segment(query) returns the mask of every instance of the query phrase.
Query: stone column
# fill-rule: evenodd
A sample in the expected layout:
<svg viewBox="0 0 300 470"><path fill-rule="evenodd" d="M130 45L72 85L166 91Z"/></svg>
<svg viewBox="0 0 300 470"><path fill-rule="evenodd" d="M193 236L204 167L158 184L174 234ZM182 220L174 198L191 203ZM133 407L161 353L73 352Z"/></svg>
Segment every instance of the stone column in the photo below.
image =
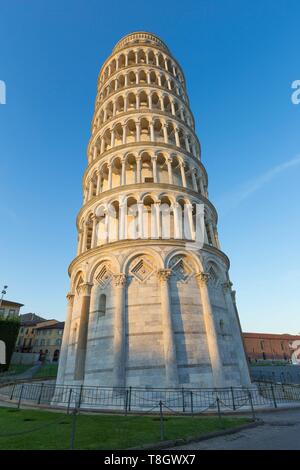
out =
<svg viewBox="0 0 300 470"><path fill-rule="evenodd" d="M136 161L137 175L137 183L141 183L141 157L137 157Z"/></svg>
<svg viewBox="0 0 300 470"><path fill-rule="evenodd" d="M154 137L154 125L153 121L150 121L149 125L150 131L150 141L153 142L154 142L155 138Z"/></svg>
<svg viewBox="0 0 300 470"><path fill-rule="evenodd" d="M80 230L78 233L78 240L77 253L77 257L80 253L81 255L82 247L83 234Z"/></svg>
<svg viewBox="0 0 300 470"><path fill-rule="evenodd" d="M167 164L168 174L169 184L173 184L173 179L172 168L171 164L172 160L171 158L167 158Z"/></svg>
<svg viewBox="0 0 300 470"><path fill-rule="evenodd" d="M161 304L162 324L164 347L165 366L166 378L166 387L178 387L179 382L178 379L178 373L177 366L176 353L173 330L171 311L170 299L169 292L168 280L171 275L171 269L162 269L158 271L158 274L161 286Z"/></svg>
<svg viewBox="0 0 300 470"><path fill-rule="evenodd" d="M119 228L119 237L121 240L127 238L125 237L126 227L126 211L127 207L126 202L121 204L120 205L120 209Z"/></svg>
<svg viewBox="0 0 300 470"><path fill-rule="evenodd" d="M115 144L115 132L113 129L111 132L111 148L113 148Z"/></svg>
<svg viewBox="0 0 300 470"><path fill-rule="evenodd" d="M140 142L140 122L138 122L140 121L136 122L136 142Z"/></svg>
<svg viewBox="0 0 300 470"><path fill-rule="evenodd" d="M96 159L97 157L98 150L96 146L94 146L93 153L93 159Z"/></svg>
<svg viewBox="0 0 300 470"><path fill-rule="evenodd" d="M89 201L93 196L93 181L91 178L89 181L88 198Z"/></svg>
<svg viewBox="0 0 300 470"><path fill-rule="evenodd" d="M187 219L187 221L189 230L189 233L185 233L186 237L186 238L194 240L195 238L195 232L194 227L192 210L193 210L192 204L189 203L185 204L185 209L186 213L184 219L185 224Z"/></svg>
<svg viewBox="0 0 300 470"><path fill-rule="evenodd" d="M171 112L173 116L176 116L175 107L173 99L171 101Z"/></svg>
<svg viewBox="0 0 300 470"><path fill-rule="evenodd" d="M125 95L124 100L124 112L127 112L128 106L128 97L129 96Z"/></svg>
<svg viewBox="0 0 300 470"><path fill-rule="evenodd" d="M155 224L156 231L155 236L155 238L160 238L161 236L161 223L160 206L160 202L155 202L154 205Z"/></svg>
<svg viewBox="0 0 300 470"><path fill-rule="evenodd" d="M199 285L202 304L204 324L205 324L206 336L213 375L214 387L225 387L225 380L223 371L223 367L217 331L215 325L214 316L210 300L208 288L208 282L210 277L209 273L200 272L196 275Z"/></svg>
<svg viewBox="0 0 300 470"><path fill-rule="evenodd" d="M177 202L173 204L174 222L174 237L177 239L181 239L182 237L182 215L179 211L181 210L181 206ZM179 216L180 214L180 218Z"/></svg>
<svg viewBox="0 0 300 470"><path fill-rule="evenodd" d="M86 251L87 235L87 230L88 232L86 221L83 225L83 230L82 243L82 247L81 252L82 252Z"/></svg>
<svg viewBox="0 0 300 470"><path fill-rule="evenodd" d="M126 161L124 160L122 160L121 177L121 185L125 185L126 183Z"/></svg>
<svg viewBox="0 0 300 470"><path fill-rule="evenodd" d="M192 168L191 171L192 181L193 185L193 189L196 191L198 191L198 189L195 173L196 172L195 168Z"/></svg>
<svg viewBox="0 0 300 470"><path fill-rule="evenodd" d="M138 236L139 238L143 238L144 234L143 225L143 209L144 207L143 202L138 202Z"/></svg>
<svg viewBox="0 0 300 470"><path fill-rule="evenodd" d="M80 286L81 301L80 316L79 330L78 337L76 354L75 363L74 380L82 381L82 383L84 379L85 367L85 362L87 345L88 329L89 314L90 304L90 296L91 292L92 284L86 283Z"/></svg>
<svg viewBox="0 0 300 470"><path fill-rule="evenodd" d="M96 195L98 196L100 194L101 190L101 174L100 170L97 170L96 175L97 173L97 184Z"/></svg>
<svg viewBox="0 0 300 470"><path fill-rule="evenodd" d="M174 133L175 131L175 138L176 146L179 147L180 147L179 131L177 127L176 126Z"/></svg>
<svg viewBox="0 0 300 470"><path fill-rule="evenodd" d="M126 144L127 136L127 127L126 124L123 128L122 143L124 145Z"/></svg>
<svg viewBox="0 0 300 470"><path fill-rule="evenodd" d="M184 166L185 165L181 163L180 165L180 169L181 173L182 183L183 187L187 187L186 178Z"/></svg>
<svg viewBox="0 0 300 470"><path fill-rule="evenodd" d="M112 164L111 164L106 165L108 166L108 189L112 189Z"/></svg>
<svg viewBox="0 0 300 470"><path fill-rule="evenodd" d="M186 150L189 152L190 152L190 146L189 141L186 135L184 137Z"/></svg>
<svg viewBox="0 0 300 470"><path fill-rule="evenodd" d="M92 234L91 247L92 248L93 248L97 246L97 229L98 219L94 213L93 218Z"/></svg>
<svg viewBox="0 0 300 470"><path fill-rule="evenodd" d="M57 377L56 384L59 385L63 384L64 374L66 372L66 368L68 351L68 347L71 327L74 298L74 294L70 292L66 295L68 303L67 310L67 314L64 328L63 337L59 359L59 364L58 373Z"/></svg>
<svg viewBox="0 0 300 470"><path fill-rule="evenodd" d="M156 156L152 157L152 159L153 179L154 183L157 183L157 157Z"/></svg>
<svg viewBox="0 0 300 470"><path fill-rule="evenodd" d="M241 385L247 387L251 386L251 382L249 373L248 362L246 356L243 342L242 337L242 333L238 316L237 311L234 304L232 296L232 283L228 281L222 284L223 290L229 318L230 322L230 329L232 333L232 337L234 344L238 362L241 380Z"/></svg>
<svg viewBox="0 0 300 470"><path fill-rule="evenodd" d="M125 387L125 367L126 363L125 352L126 337L125 326L125 297L126 275L122 273L114 275L114 295L115 303L113 325L113 387Z"/></svg>
<svg viewBox="0 0 300 470"><path fill-rule="evenodd" d="M167 125L165 124L163 124L163 131L164 139L164 143L167 144L169 143L167 129Z"/></svg>
<svg viewBox="0 0 300 470"><path fill-rule="evenodd" d="M210 236L211 241L213 246L217 245L216 244L215 238L214 234L213 223L211 219L210 218L207 222L207 224Z"/></svg>

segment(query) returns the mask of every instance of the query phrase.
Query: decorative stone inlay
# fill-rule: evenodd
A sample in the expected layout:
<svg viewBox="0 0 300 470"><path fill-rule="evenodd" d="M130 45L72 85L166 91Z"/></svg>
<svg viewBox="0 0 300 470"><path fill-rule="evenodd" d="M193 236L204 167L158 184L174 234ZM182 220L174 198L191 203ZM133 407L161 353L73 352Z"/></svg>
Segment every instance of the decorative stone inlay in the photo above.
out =
<svg viewBox="0 0 300 470"><path fill-rule="evenodd" d="M97 282L101 287L102 288L106 287L111 281L113 275L110 269L110 266L105 264L105 265L102 266L99 272L96 276L95 279Z"/></svg>
<svg viewBox="0 0 300 470"><path fill-rule="evenodd" d="M210 267L208 273L210 277L209 279L209 283L210 287L217 288L219 288L220 285L220 281L215 271L212 267Z"/></svg>
<svg viewBox="0 0 300 470"><path fill-rule="evenodd" d="M126 282L126 278L127 278L126 274L122 273L118 273L120 274L115 274L113 275L114 281L114 285L117 286L124 286Z"/></svg>
<svg viewBox="0 0 300 470"><path fill-rule="evenodd" d="M169 279L172 274L172 270L170 269L159 269L157 273L160 281L165 282Z"/></svg>
<svg viewBox="0 0 300 470"><path fill-rule="evenodd" d="M193 268L188 262L186 258L177 256L172 259L170 265L171 265L172 271L180 282L187 283L194 273L194 269Z"/></svg>
<svg viewBox="0 0 300 470"><path fill-rule="evenodd" d="M138 258L134 265L131 269L130 274L137 280L142 283L146 281L153 273L154 269L151 262L147 259L143 257L144 258Z"/></svg>

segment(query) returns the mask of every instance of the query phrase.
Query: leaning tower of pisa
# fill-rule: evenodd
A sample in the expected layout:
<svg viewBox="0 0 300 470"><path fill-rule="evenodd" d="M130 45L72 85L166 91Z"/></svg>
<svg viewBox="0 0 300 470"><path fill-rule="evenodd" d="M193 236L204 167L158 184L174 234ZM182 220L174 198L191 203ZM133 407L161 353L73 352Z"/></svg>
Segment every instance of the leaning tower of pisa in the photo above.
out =
<svg viewBox="0 0 300 470"><path fill-rule="evenodd" d="M217 233L217 211L208 199L207 174L201 160L201 147L195 132L194 118L190 109L183 72L163 41L156 35L144 32L136 32L126 36L119 41L102 67L98 79L96 101L87 153L88 164L83 177L83 204L77 218L78 244L77 255L69 267L70 291L67 296L68 306L57 384L103 385L113 387L133 386L152 387L218 387L250 384L234 293L228 274L229 260L221 250Z"/></svg>

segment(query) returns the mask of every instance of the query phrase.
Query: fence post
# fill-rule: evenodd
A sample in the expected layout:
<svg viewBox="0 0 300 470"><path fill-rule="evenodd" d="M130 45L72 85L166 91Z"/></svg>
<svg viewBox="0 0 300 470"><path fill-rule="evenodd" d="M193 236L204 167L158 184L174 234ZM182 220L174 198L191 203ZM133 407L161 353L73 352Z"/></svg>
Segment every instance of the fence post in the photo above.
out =
<svg viewBox="0 0 300 470"><path fill-rule="evenodd" d="M160 440L163 441L164 439L164 432L163 415L163 405L162 401L159 402L160 412Z"/></svg>
<svg viewBox="0 0 300 470"><path fill-rule="evenodd" d="M125 408L125 416L127 415L128 401L128 391L126 388L125 395L125 404L124 402Z"/></svg>
<svg viewBox="0 0 300 470"><path fill-rule="evenodd" d="M218 415L221 426L222 427L223 427L222 422L221 412L220 405L220 401L218 395L216 399L217 405Z"/></svg>
<svg viewBox="0 0 300 470"><path fill-rule="evenodd" d="M22 396L24 387L24 384L22 384L20 393L18 403L18 409L20 408Z"/></svg>
<svg viewBox="0 0 300 470"><path fill-rule="evenodd" d="M255 412L253 404L252 395L250 390L249 389L248 393L251 409L253 421L257 420L256 419Z"/></svg>
<svg viewBox="0 0 300 470"><path fill-rule="evenodd" d="M83 385L82 386L81 384L80 389L78 404L78 409L80 409L82 397Z"/></svg>
<svg viewBox="0 0 300 470"><path fill-rule="evenodd" d="M76 406L72 413L72 422L71 431L70 448L72 450L74 450L75 446L75 442L76 424L77 413L77 409Z"/></svg>
<svg viewBox="0 0 300 470"><path fill-rule="evenodd" d="M14 392L16 384L13 384L12 390L10 398L11 401L13 398Z"/></svg>
<svg viewBox="0 0 300 470"><path fill-rule="evenodd" d="M193 402L193 393L191 390L190 394L191 406L191 412L192 416L194 415Z"/></svg>
<svg viewBox="0 0 300 470"><path fill-rule="evenodd" d="M43 382L41 385L40 392L37 404L40 404L43 390L44 384Z"/></svg>
<svg viewBox="0 0 300 470"><path fill-rule="evenodd" d="M128 405L128 411L131 411L131 394L132 388L130 385L129 390Z"/></svg>
<svg viewBox="0 0 300 470"><path fill-rule="evenodd" d="M71 400L72 392L72 388L70 388L68 400L67 413L69 416L69 412Z"/></svg>
<svg viewBox="0 0 300 470"><path fill-rule="evenodd" d="M235 402L234 397L234 391L233 387L230 387L231 389L232 402L233 410L236 410Z"/></svg>
<svg viewBox="0 0 300 470"><path fill-rule="evenodd" d="M184 393L184 389L182 386L182 409L184 413L185 411L185 400Z"/></svg>
<svg viewBox="0 0 300 470"><path fill-rule="evenodd" d="M276 408L277 408L276 398L275 396L273 384L271 384L271 388L272 396L275 409Z"/></svg>

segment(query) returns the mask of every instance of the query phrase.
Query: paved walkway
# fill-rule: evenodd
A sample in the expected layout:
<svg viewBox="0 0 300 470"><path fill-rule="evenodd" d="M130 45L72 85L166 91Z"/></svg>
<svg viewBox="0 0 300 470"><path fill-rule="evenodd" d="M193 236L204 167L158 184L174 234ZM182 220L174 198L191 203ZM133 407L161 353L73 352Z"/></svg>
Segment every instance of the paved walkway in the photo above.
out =
<svg viewBox="0 0 300 470"><path fill-rule="evenodd" d="M173 448L177 450L243 450L300 450L300 409L290 409L288 410L282 410L273 412L257 413L257 417L263 420L265 424L257 427L239 432L235 434L214 438L196 443L192 443L184 446Z"/></svg>

